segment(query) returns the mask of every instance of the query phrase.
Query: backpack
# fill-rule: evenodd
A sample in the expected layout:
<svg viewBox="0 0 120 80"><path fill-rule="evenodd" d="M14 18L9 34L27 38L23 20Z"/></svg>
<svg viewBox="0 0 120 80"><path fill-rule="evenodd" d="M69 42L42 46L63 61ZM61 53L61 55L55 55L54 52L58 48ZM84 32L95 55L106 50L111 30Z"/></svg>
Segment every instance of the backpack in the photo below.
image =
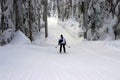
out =
<svg viewBox="0 0 120 80"><path fill-rule="evenodd" d="M63 39L60 39L59 42L60 45L63 41Z"/></svg>

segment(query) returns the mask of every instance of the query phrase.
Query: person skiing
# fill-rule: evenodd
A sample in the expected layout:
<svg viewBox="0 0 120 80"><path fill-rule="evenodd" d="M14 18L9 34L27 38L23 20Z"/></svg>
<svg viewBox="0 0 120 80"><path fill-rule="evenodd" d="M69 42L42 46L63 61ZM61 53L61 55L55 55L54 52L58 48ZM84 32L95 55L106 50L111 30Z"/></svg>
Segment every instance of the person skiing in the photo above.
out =
<svg viewBox="0 0 120 80"><path fill-rule="evenodd" d="M60 45L60 51L59 49L60 54L62 50L62 46L65 54L66 53L65 44L66 46L66 41L62 34L61 33L60 38L58 41L58 45Z"/></svg>

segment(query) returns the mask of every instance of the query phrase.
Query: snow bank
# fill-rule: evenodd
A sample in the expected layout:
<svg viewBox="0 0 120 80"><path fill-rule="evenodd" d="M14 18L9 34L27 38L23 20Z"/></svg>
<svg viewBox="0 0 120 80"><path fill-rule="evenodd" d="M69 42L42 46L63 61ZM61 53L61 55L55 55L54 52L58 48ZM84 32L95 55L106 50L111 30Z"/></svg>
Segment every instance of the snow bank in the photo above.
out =
<svg viewBox="0 0 120 80"><path fill-rule="evenodd" d="M8 43L13 39L14 35L14 31L12 29L8 29L4 31L0 37L0 45L3 45Z"/></svg>
<svg viewBox="0 0 120 80"><path fill-rule="evenodd" d="M19 30L15 33L15 36L11 42L9 43L12 44L30 44L31 42L28 37L25 36L24 33Z"/></svg>
<svg viewBox="0 0 120 80"><path fill-rule="evenodd" d="M43 30L41 28L41 32L38 33L35 38L35 41L32 42L32 44L40 46L48 46L52 43L50 41L48 44L48 40L51 40L53 38L47 39L49 38L46 39L44 34L45 34Z"/></svg>

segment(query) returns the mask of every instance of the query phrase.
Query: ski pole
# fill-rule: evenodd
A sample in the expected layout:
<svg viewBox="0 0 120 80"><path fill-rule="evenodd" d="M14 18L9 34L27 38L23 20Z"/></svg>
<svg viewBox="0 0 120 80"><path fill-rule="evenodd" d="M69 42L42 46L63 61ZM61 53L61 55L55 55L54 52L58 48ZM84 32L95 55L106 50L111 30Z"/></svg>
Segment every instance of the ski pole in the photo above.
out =
<svg viewBox="0 0 120 80"><path fill-rule="evenodd" d="M60 45L58 45L54 48L56 48Z"/></svg>

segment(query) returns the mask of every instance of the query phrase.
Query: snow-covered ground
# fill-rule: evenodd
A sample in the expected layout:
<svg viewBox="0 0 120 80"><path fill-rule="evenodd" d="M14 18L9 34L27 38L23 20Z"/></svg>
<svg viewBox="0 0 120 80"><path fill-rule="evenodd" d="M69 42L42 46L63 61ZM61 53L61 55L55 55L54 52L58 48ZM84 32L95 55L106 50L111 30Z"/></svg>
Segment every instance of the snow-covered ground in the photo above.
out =
<svg viewBox="0 0 120 80"><path fill-rule="evenodd" d="M74 36L79 34L76 33L75 35L75 31L79 32L78 31L77 29L76 31L76 29L71 31L71 25L70 27L70 23L72 25L74 23L71 23L73 21L69 21L69 23L65 23L65 22L62 24L59 23L61 23L58 19L54 17L50 17L49 19L48 17L48 27L49 37L47 39L43 39L43 35L42 35L42 40L38 40L41 39L41 37L39 35L34 43L35 44L40 45L42 45L40 44L44 45L43 42L44 44L44 40L47 44L53 45L54 45L54 46L58 44L59 43L57 43L59 39L61 34L63 34L63 36L64 36L66 40L68 45L75 45L80 44L81 41L83 41L83 38L74 38L73 35L74 33ZM77 26L79 25L77 24L75 28L79 29ZM38 34L40 35L42 33ZM67 26L68 24L68 27L66 27ZM65 26L64 25L63 24L65 24ZM70 30L71 32L70 34ZM43 31L44 33L44 30Z"/></svg>
<svg viewBox="0 0 120 80"><path fill-rule="evenodd" d="M52 18L50 19L49 20L49 32L50 36L49 37L46 41L46 43L52 43L48 45L50 46L40 46L32 44L30 42L23 34L22 32L18 31L15 36L14 40L9 44L2 47L0 47L0 80L120 80L120 41L100 41L89 41L91 42L86 41L82 41L82 39L77 39L77 40L70 36L68 32L67 32L57 24L57 19ZM60 54L58 48L55 48L55 45L59 36L62 32L64 35L68 42L68 45L71 45L71 48L67 48L67 52L65 55L64 53Z"/></svg>

